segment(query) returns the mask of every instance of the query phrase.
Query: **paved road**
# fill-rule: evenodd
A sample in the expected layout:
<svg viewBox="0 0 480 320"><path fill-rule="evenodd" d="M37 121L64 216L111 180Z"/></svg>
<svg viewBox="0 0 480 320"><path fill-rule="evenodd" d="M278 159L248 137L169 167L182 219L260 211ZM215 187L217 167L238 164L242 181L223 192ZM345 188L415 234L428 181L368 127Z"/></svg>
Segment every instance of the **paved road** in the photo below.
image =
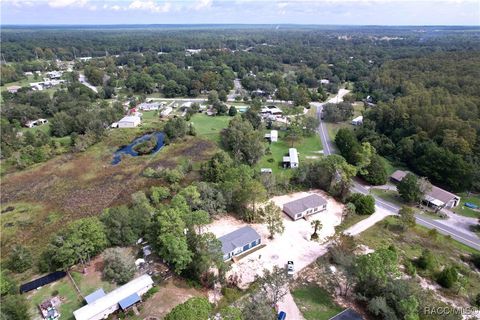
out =
<svg viewBox="0 0 480 320"><path fill-rule="evenodd" d="M439 233L450 236L454 239L470 247L480 251L480 239L475 235L462 232L445 224L448 221L438 221L424 216L416 215L416 220L418 224L431 229L436 229ZM318 129L318 133L322 142L325 156L336 152L334 143L330 138L326 127L320 116L323 106L327 103L337 103L343 101L343 96L350 91L341 88L338 95L330 99L324 103L311 103L311 105L317 108L317 116L320 122ZM376 201L376 206L389 211L393 214L397 214L400 208L396 205L386 201L372 194ZM354 180L352 187L352 191L364 194L369 194L369 189L358 180Z"/></svg>

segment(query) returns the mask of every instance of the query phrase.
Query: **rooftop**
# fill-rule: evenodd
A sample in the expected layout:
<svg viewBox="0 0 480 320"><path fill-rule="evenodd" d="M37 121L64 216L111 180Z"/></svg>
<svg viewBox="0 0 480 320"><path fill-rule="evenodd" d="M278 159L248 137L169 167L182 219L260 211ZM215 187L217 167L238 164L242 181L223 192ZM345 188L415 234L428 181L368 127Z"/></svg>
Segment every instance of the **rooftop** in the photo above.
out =
<svg viewBox="0 0 480 320"><path fill-rule="evenodd" d="M104 296L99 298L91 303L86 305L81 308L74 311L74 315L76 320L86 320L90 319L95 316L112 306L116 305L122 300L127 298L148 286L153 285L153 279L148 275L143 275L133 280L109 293Z"/></svg>
<svg viewBox="0 0 480 320"><path fill-rule="evenodd" d="M245 226L219 238L222 244L222 249L223 255L233 251L235 249L241 247L258 239L262 237L253 229L249 226Z"/></svg>
<svg viewBox="0 0 480 320"><path fill-rule="evenodd" d="M283 210L288 214L296 215L295 214L303 212L308 209L321 206L327 203L327 202L324 198L317 194L312 194L307 196L287 203L283 205Z"/></svg>

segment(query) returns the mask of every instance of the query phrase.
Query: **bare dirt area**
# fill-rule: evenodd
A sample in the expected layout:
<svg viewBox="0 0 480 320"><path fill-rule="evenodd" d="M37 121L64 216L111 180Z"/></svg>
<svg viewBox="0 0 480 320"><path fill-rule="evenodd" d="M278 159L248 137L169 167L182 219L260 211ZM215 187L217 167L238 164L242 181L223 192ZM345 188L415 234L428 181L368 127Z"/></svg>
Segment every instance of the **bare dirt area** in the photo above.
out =
<svg viewBox="0 0 480 320"><path fill-rule="evenodd" d="M140 312L140 318L145 319L161 319L167 315L175 306L184 302L193 297L206 296L206 293L197 289L189 287L182 281L178 279L172 278L158 286L159 291L149 299L142 304L142 308Z"/></svg>
<svg viewBox="0 0 480 320"><path fill-rule="evenodd" d="M264 247L246 256L236 263L233 264L230 274L237 274L241 276L241 281L240 286L245 287L254 280L256 275L261 275L264 269L271 269L275 266L284 267L289 260L293 260L295 265L295 271L297 272L313 262L326 251L326 245L322 244L326 238L336 233L334 227L340 224L341 214L344 205L339 203L319 189L308 192L301 192L272 198L271 200L282 208L284 203L301 198L312 193L317 193L323 196L327 201L327 210L311 216L307 220L292 221L288 216L284 214L284 221L285 229L284 233L280 235L276 235L274 239L268 239L269 233L265 225L257 224L251 224L251 227L255 229L261 236ZM245 225L245 223L230 216L227 216L215 221L204 229L213 233L218 237L222 236L235 230ZM314 220L320 220L323 226L319 233L319 241L313 241L309 238L314 231L310 223Z"/></svg>

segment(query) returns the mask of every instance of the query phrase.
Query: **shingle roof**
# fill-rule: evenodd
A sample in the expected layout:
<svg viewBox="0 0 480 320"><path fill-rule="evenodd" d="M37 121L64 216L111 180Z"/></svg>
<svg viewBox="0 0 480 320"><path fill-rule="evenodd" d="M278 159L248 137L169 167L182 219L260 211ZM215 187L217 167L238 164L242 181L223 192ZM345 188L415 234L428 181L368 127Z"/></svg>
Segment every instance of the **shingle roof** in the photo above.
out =
<svg viewBox="0 0 480 320"><path fill-rule="evenodd" d="M243 246L261 238L259 234L255 230L249 226L245 226L219 238L222 244L222 251L224 255L231 252L236 248L243 247Z"/></svg>
<svg viewBox="0 0 480 320"><path fill-rule="evenodd" d="M327 203L325 199L317 194L311 194L311 195L292 201L287 203L283 205L283 209L287 214L293 218L297 214L303 212L308 209L321 206Z"/></svg>
<svg viewBox="0 0 480 320"><path fill-rule="evenodd" d="M400 170L397 170L389 177L397 181L401 181L407 174L408 172Z"/></svg>
<svg viewBox="0 0 480 320"><path fill-rule="evenodd" d="M455 198L459 198L458 196L443 189L432 185L432 189L426 192L425 198L430 201L432 201L436 199L441 201L445 204ZM397 181L401 181L409 172L408 171L396 170L390 177L395 180Z"/></svg>
<svg viewBox="0 0 480 320"><path fill-rule="evenodd" d="M433 185L431 190L427 192L427 195L435 199L437 199L441 201L445 204L455 198L459 198L458 196L445 190L435 186L434 187Z"/></svg>

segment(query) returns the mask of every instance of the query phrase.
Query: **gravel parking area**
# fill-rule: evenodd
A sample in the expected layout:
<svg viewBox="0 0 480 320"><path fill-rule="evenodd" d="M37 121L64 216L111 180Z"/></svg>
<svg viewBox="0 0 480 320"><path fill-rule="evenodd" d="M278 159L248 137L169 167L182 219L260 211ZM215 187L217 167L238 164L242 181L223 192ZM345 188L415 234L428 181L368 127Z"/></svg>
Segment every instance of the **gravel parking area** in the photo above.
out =
<svg viewBox="0 0 480 320"><path fill-rule="evenodd" d="M284 233L280 235L276 235L274 239L268 239L269 234L266 226L259 224L250 224L262 237L262 241L266 246L248 255L232 265L231 274L236 274L241 275L241 286L245 287L254 280L256 275L261 275L264 269L271 269L276 265L281 267L285 266L288 260L293 260L295 264L295 271L297 272L313 262L326 251L326 246L322 244L323 240L334 234L334 227L340 224L341 214L344 206L322 191L318 190L313 190L309 192L301 192L275 197L270 199L282 209L283 204L306 196L313 193L316 193L324 197L327 201L327 210L308 217L308 221L303 219L294 221L284 214L284 221L285 229ZM244 222L230 216L226 216L214 222L206 227L205 231L212 232L218 237L222 236L246 225ZM313 232L311 224L312 220L320 220L323 226L319 234L319 241L311 241L310 237Z"/></svg>

